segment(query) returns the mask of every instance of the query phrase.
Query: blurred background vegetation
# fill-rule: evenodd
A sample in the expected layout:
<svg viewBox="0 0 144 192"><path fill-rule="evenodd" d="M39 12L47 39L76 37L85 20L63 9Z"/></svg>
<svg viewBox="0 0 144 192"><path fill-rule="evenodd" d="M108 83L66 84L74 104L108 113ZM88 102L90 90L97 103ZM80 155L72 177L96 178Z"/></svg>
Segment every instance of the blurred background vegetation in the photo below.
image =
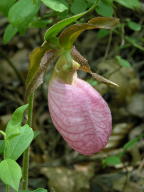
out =
<svg viewBox="0 0 144 192"><path fill-rule="evenodd" d="M79 22L86 22L87 20L96 16L118 17L121 23L114 29L109 31L104 29L98 30L87 31L82 34L76 43L77 48L83 56L87 58L93 71L98 73L119 84L120 88L114 88L98 82L93 79L87 74L83 72L79 73L80 77L88 82L100 92L108 103L111 109L113 118L113 132L108 144L104 150L90 157L83 156L70 149L56 130L53 125L48 111L47 98L47 86L53 66L50 66L45 76L44 84L37 91L34 109L34 113L33 128L38 132L38 136L31 146L30 185L30 189L41 187L46 188L52 192L132 192L130 191L140 192L144 192L144 144L143 140L144 130L144 33L144 2L139 0L99 0L94 11L83 17ZM29 55L34 48L41 45L43 41L43 36L47 28L59 21L63 19L82 12L88 9L97 0L4 0L0 2L0 104L0 129L3 130L13 111L19 106L23 104L23 98L25 89L24 82L27 74L29 59ZM4 190L1 182L0 184L0 191Z"/></svg>

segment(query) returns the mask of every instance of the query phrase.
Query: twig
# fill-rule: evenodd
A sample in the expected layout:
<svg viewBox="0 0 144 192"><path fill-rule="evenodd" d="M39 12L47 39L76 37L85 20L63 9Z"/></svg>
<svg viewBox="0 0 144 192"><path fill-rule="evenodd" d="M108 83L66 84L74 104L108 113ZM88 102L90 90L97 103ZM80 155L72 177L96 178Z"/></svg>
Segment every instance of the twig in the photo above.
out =
<svg viewBox="0 0 144 192"><path fill-rule="evenodd" d="M110 48L112 40L112 31L111 29L109 36L108 43L106 48L105 53L103 60L104 62L108 56L108 55Z"/></svg>

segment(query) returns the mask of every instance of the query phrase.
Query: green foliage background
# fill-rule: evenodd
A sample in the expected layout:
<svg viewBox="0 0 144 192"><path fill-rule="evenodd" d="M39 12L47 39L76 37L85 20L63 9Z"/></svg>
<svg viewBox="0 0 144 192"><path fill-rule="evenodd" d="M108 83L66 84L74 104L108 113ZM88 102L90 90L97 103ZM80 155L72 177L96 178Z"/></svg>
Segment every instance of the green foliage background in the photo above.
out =
<svg viewBox="0 0 144 192"><path fill-rule="evenodd" d="M57 21L85 11L92 6L92 4L96 2L97 1L97 6L95 9L96 13L101 16L109 16L107 17L117 16L117 7L122 6L126 7L126 8L140 11L142 6L140 0L100 0L56 0L18 0L20 1L12 0L6 0L4 1L0 1L0 11L7 19L8 23L5 29L5 31L3 37L3 43L8 43L18 32L20 35L24 35L28 29L35 28L46 28L55 21L53 19L54 15L57 19ZM125 25L126 25L130 28L135 31L141 30L141 26L135 22L130 20L130 18L129 18L125 21Z"/></svg>

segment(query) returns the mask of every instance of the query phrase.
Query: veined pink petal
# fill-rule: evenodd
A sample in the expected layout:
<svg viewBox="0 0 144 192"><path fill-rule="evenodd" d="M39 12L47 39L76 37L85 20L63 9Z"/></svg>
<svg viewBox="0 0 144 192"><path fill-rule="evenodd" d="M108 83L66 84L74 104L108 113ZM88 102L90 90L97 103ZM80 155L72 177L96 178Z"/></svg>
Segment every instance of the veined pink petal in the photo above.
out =
<svg viewBox="0 0 144 192"><path fill-rule="evenodd" d="M48 97L49 109L52 120L56 128L63 137L68 144L75 150L82 154L86 155L90 155L99 151L104 148L108 141L112 128L112 122L111 113L109 108L107 104L99 93L90 85L86 82L76 77L75 81L72 85L64 83L57 79L53 79L50 83L48 91Z"/></svg>

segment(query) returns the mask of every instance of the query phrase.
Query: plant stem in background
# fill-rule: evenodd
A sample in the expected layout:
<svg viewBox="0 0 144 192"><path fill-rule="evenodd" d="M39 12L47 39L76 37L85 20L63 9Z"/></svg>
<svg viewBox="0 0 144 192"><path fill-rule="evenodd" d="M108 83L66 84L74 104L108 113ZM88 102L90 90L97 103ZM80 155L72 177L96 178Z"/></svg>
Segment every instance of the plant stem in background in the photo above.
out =
<svg viewBox="0 0 144 192"><path fill-rule="evenodd" d="M110 51L110 48L112 40L112 31L111 29L109 36L108 43L106 48L105 53L103 60L104 61L107 59L109 51Z"/></svg>
<svg viewBox="0 0 144 192"><path fill-rule="evenodd" d="M30 148L26 149L26 150L23 155L23 167L22 171L23 175L22 182L22 188L23 190L27 190L28 186L28 178L29 162L29 152ZM28 100L29 107L28 108L28 118L27 123L31 128L32 126L32 118L33 108L34 94L30 95L28 99L25 100Z"/></svg>

